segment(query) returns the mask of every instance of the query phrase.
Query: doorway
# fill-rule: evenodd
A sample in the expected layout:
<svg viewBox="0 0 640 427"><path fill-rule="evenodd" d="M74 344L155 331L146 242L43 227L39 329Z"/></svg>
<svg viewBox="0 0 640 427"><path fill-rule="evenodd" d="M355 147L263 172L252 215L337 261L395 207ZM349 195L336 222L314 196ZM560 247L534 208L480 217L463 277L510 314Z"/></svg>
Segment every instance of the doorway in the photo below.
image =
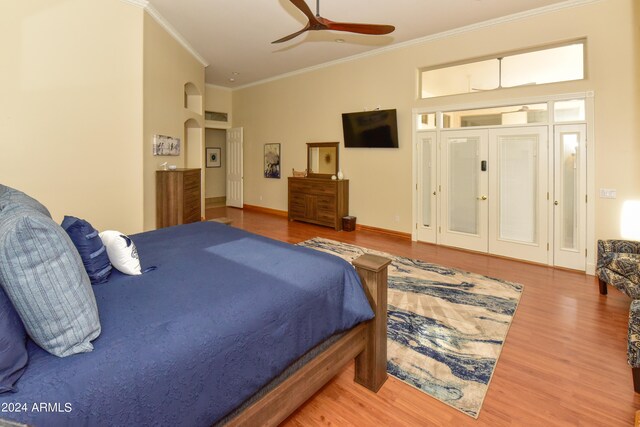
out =
<svg viewBox="0 0 640 427"><path fill-rule="evenodd" d="M441 221L440 242L446 245L541 263L547 263L547 172L547 127L532 127L447 131L441 133L441 163L442 167L441 184Z"/></svg>
<svg viewBox="0 0 640 427"><path fill-rule="evenodd" d="M473 110L466 110L456 119L457 112L430 112L414 115L415 144L414 149L415 180L414 215L416 219L413 240L446 245L469 250L584 271L588 270L588 223L587 124L584 115L563 115L566 106L575 107L575 103L548 101L544 108L533 111L523 108L514 111L525 120L514 123L514 113L501 111L506 107L495 107L499 116L490 108L477 109L480 114L497 122L492 125L474 120Z"/></svg>
<svg viewBox="0 0 640 427"><path fill-rule="evenodd" d="M227 157L226 148L226 130L222 129L205 128L205 147L207 154L207 160L205 170L205 207L208 208L226 206L226 161ZM217 161L211 161L214 159L209 159L210 155L218 156Z"/></svg>

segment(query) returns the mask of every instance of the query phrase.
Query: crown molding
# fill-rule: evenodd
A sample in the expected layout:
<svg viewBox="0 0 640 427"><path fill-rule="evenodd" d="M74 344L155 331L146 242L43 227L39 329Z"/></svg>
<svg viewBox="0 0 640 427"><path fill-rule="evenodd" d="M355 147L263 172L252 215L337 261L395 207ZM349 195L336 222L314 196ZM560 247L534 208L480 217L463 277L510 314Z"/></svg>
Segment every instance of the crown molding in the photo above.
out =
<svg viewBox="0 0 640 427"><path fill-rule="evenodd" d="M141 8L145 11L162 27L181 45L199 62L206 68L209 64L189 43L147 0L121 0L121 1Z"/></svg>
<svg viewBox="0 0 640 427"><path fill-rule="evenodd" d="M229 87L213 84L209 83L205 83L205 87L206 86L220 90L228 91L232 91L234 89Z"/></svg>
<svg viewBox="0 0 640 427"><path fill-rule="evenodd" d="M372 50L362 53L297 70L268 78L233 88L231 90L237 90L259 85L293 76L318 70L340 64L353 61L360 59L377 55L415 45L429 42L462 34L497 25L525 19L536 16L550 13L565 9L582 6L603 1L604 0L568 0L563 2L521 12L481 22L439 33Z"/></svg>
<svg viewBox="0 0 640 427"><path fill-rule="evenodd" d="M148 4L148 0L120 0L125 3L126 3L143 8L145 8Z"/></svg>

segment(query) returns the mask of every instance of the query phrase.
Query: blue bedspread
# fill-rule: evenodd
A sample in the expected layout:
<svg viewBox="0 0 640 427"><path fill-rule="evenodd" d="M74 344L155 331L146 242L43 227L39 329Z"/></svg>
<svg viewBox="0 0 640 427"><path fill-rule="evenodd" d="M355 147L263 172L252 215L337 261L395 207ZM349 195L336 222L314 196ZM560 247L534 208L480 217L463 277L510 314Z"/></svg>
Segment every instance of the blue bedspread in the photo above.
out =
<svg viewBox="0 0 640 427"><path fill-rule="evenodd" d="M328 337L373 317L355 270L343 260L333 256L275 241L217 223L203 222L132 235L144 267L157 266L155 270L140 276L126 276L115 271L107 283L94 286L103 332L94 343L94 352L62 358L54 357L30 342L28 368L18 384L18 393L0 395L0 417L40 426L110 425L171 426L209 426L239 405L307 351Z"/></svg>

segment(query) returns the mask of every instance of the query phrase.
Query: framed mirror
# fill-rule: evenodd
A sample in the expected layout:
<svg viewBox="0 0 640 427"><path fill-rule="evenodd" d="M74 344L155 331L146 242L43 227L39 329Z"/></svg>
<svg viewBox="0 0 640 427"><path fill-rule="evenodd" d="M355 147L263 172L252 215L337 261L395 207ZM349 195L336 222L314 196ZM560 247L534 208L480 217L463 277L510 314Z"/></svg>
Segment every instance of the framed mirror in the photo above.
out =
<svg viewBox="0 0 640 427"><path fill-rule="evenodd" d="M339 168L339 156L338 154L339 142L328 142L326 143L307 143L307 168L309 177L322 178L331 178L332 175L337 175Z"/></svg>

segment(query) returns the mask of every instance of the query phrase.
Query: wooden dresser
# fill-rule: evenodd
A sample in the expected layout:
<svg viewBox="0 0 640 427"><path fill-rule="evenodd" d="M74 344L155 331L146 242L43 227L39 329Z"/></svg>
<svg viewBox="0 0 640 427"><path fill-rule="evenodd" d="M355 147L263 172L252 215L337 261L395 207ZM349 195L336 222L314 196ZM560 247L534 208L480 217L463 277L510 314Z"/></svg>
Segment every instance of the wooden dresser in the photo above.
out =
<svg viewBox="0 0 640 427"><path fill-rule="evenodd" d="M201 220L201 169L177 169L176 170L156 171L156 227L161 228L176 225L196 222Z"/></svg>
<svg viewBox="0 0 640 427"><path fill-rule="evenodd" d="M308 178L288 177L288 220L297 220L332 227L338 231L342 229L342 217L348 215L349 205L349 180L335 180L320 178Z"/></svg>

